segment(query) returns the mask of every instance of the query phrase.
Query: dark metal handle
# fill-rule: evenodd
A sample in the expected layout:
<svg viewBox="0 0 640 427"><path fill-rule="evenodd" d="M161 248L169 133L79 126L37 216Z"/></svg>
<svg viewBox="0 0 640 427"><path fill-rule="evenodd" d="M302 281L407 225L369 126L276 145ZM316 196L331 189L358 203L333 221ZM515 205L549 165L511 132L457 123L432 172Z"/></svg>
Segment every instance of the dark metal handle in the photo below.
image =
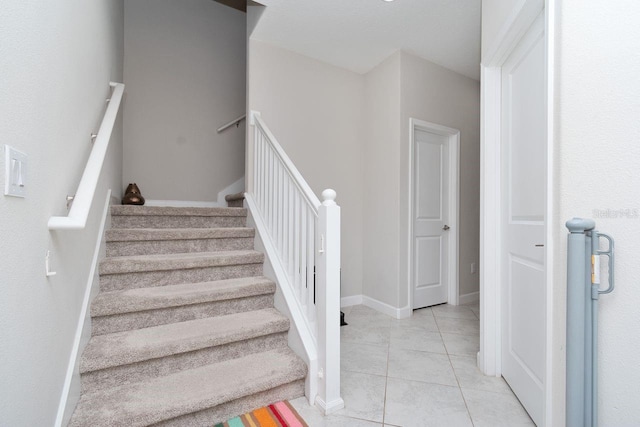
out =
<svg viewBox="0 0 640 427"><path fill-rule="evenodd" d="M444 225L443 230L447 231L448 230L451 228L447 225Z"/></svg>

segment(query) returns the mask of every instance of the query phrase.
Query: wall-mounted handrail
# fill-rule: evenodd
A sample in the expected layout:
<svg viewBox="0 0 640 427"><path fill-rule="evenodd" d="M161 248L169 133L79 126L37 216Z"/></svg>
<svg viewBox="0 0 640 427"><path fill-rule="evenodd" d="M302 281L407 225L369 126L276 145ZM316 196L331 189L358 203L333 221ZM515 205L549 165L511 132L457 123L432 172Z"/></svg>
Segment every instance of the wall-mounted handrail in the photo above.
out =
<svg viewBox="0 0 640 427"><path fill-rule="evenodd" d="M254 128L253 139L249 147L249 186L245 199L255 221L257 230L264 243L265 250L306 352L309 362L309 378L307 396L311 402L316 403L328 414L344 407L340 392L340 207L335 203L336 192L329 189L322 192L323 200L322 204L256 111L251 113L251 124Z"/></svg>
<svg viewBox="0 0 640 427"><path fill-rule="evenodd" d="M48 230L79 230L85 228L91 205L94 197L113 129L118 113L124 91L124 84L120 83L110 82L110 86L113 90L101 124L74 198L71 208L67 216L52 216L48 222Z"/></svg>
<svg viewBox="0 0 640 427"><path fill-rule="evenodd" d="M246 119L246 114L243 115L225 124L216 130L219 133L234 125L239 126L239 125L241 121Z"/></svg>

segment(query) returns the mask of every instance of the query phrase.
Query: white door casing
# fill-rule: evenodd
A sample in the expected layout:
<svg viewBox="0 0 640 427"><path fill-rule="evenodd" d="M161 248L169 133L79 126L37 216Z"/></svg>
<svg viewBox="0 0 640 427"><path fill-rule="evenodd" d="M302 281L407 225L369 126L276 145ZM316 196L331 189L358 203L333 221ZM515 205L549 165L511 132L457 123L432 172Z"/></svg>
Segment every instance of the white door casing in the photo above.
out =
<svg viewBox="0 0 640 427"><path fill-rule="evenodd" d="M538 426L543 424L546 371L546 281L545 250L547 195L546 85L545 76L546 67L544 19L542 14L529 29L508 57L502 67L501 168L502 184L502 231L501 260L502 374Z"/></svg>
<svg viewBox="0 0 640 427"><path fill-rule="evenodd" d="M430 123L411 119L411 132L410 189L411 193L409 250L410 306L414 309L447 302L454 304L458 303L458 284L457 280L458 252L458 231L458 159L459 131Z"/></svg>

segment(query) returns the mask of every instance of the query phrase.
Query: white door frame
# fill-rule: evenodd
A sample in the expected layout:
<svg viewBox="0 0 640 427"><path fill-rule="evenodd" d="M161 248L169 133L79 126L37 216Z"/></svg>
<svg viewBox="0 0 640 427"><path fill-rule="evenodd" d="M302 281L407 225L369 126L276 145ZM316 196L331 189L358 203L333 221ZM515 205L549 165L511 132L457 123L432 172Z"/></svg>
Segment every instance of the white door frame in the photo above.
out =
<svg viewBox="0 0 640 427"><path fill-rule="evenodd" d="M502 66L527 30L544 9L547 56L547 173L546 282L547 298L546 305L547 335L544 424L550 426L564 406L558 399L559 393L555 390L553 377L556 371L560 374L563 368L559 365L555 356L553 328L554 322L553 280L554 250L552 237L554 213L553 170L554 89L553 72L554 68L555 0L534 1L528 0L520 3L506 20L493 45L489 47L481 65L481 167L480 254L480 349L478 355L478 366L485 375L501 376L501 328L501 298L502 281L501 276L502 226L501 209L503 198L501 186L501 81Z"/></svg>
<svg viewBox="0 0 640 427"><path fill-rule="evenodd" d="M458 203L459 195L459 156L460 134L459 130L421 120L410 117L408 184L409 192L408 203L409 222L408 247L408 281L409 309L413 310L414 254L414 247L413 240L414 226L413 222L414 214L414 191L415 131L420 130L448 137L449 147L449 195L448 199L449 223L450 228L449 235L448 255L449 265L448 304L458 305L458 298L459 288L458 273L459 235L458 231L459 217Z"/></svg>

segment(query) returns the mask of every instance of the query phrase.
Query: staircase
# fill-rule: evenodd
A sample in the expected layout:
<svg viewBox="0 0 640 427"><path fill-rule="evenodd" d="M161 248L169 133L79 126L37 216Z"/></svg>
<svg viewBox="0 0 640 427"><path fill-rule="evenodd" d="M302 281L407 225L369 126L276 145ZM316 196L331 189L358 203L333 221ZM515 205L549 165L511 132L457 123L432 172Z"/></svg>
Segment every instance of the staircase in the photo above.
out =
<svg viewBox="0 0 640 427"><path fill-rule="evenodd" d="M304 395L304 385L307 367L287 346L289 320L272 307L276 284L262 276L264 254L253 250L254 229L246 228L246 210L241 208L187 208L128 206L112 206L112 229L106 232L107 257L100 263L100 292L91 305L92 336L81 358L82 394L69 426L190 426L211 425L267 404Z"/></svg>

